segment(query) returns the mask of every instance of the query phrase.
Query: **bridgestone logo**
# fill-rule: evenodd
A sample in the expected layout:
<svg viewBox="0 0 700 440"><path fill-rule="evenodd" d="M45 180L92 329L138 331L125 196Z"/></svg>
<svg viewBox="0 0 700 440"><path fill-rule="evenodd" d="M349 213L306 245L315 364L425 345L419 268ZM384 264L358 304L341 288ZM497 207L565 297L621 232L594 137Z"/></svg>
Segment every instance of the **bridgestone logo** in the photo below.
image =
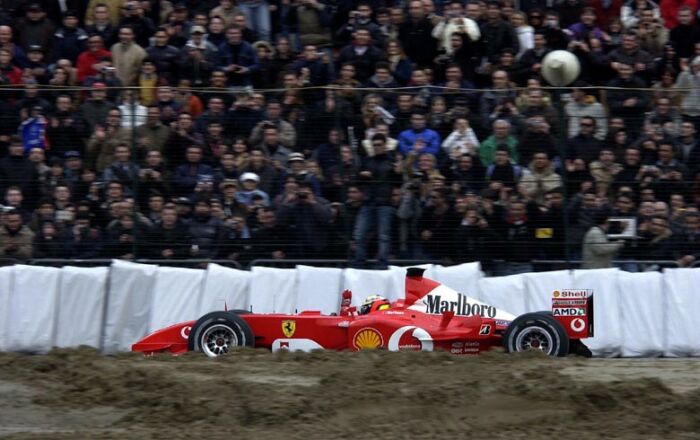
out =
<svg viewBox="0 0 700 440"><path fill-rule="evenodd" d="M427 313L432 314L440 314L446 312L451 311L460 316L472 316L477 315L483 317L494 318L496 315L496 308L485 304L471 304L467 302L467 297L459 293L457 295L457 301L448 301L442 300L440 295L428 295L423 299L427 307Z"/></svg>

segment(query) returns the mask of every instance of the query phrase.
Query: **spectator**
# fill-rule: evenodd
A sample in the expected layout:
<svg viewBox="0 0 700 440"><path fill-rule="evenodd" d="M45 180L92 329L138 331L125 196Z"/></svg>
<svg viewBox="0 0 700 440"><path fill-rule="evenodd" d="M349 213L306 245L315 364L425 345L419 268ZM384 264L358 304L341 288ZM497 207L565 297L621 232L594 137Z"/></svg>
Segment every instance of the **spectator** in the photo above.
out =
<svg viewBox="0 0 700 440"><path fill-rule="evenodd" d="M19 20L16 28L19 30L17 34L17 42L26 53L31 46L35 45L44 48L51 48L51 40L55 30L54 24L48 19L42 6L38 3L30 3L26 9L26 14L24 18ZM53 60L51 51L47 49L46 57Z"/></svg>
<svg viewBox="0 0 700 440"><path fill-rule="evenodd" d="M293 247L290 252L298 254L303 250L305 255L320 256L328 245L329 224L331 217L331 211L327 200L314 194L312 185L308 182L300 182L296 193L288 195L279 207L277 215L279 223L288 229Z"/></svg>
<svg viewBox="0 0 700 440"><path fill-rule="evenodd" d="M223 69L227 75L227 84L230 86L249 86L251 83L251 75L255 74L258 69L257 58L255 52L250 44L243 40L241 28L233 27L226 30L226 42L219 47L219 67Z"/></svg>
<svg viewBox="0 0 700 440"><path fill-rule="evenodd" d="M414 154L429 153L435 155L439 154L440 142L440 137L436 131L426 128L426 116L420 113L413 113L411 116L411 128L403 131L399 136L399 152L405 155Z"/></svg>
<svg viewBox="0 0 700 440"><path fill-rule="evenodd" d="M596 187L598 192L601 196L609 195L612 184L617 174L621 172L622 166L615 162L615 157L613 151L608 148L602 148L598 156L598 160L594 161L590 164L590 174L595 180Z"/></svg>
<svg viewBox="0 0 700 440"><path fill-rule="evenodd" d="M98 75L102 70L111 67L104 61L111 58L111 53L104 48L104 39L99 35L90 35L87 39L87 49L78 55L76 63L77 71L77 80L81 83L89 77Z"/></svg>
<svg viewBox="0 0 700 440"><path fill-rule="evenodd" d="M361 83L365 83L372 75L376 63L385 59L385 54L379 49L371 44L370 30L364 28L360 28L355 32L353 41L349 44L341 49L337 61L337 68L340 69L345 65L350 64L355 68L355 78Z"/></svg>
<svg viewBox="0 0 700 440"><path fill-rule="evenodd" d="M166 84L175 85L175 80L178 76L178 71L180 67L181 53L179 49L169 44L168 43L168 35L165 29L160 28L154 33L154 43L146 49L146 54L148 58L155 66L159 77L165 80Z"/></svg>
<svg viewBox="0 0 700 440"><path fill-rule="evenodd" d="M32 243L35 234L26 226L22 224L22 217L19 211L11 210L3 214L3 225L0 229L0 256L10 258L21 260L25 260L31 258L33 251L33 247Z"/></svg>
<svg viewBox="0 0 700 440"><path fill-rule="evenodd" d="M562 178L554 170L550 160L546 152L539 152L534 153L532 162L524 172L520 184L521 190L528 199L534 200L538 203L543 203L545 194L554 189L562 187Z"/></svg>
<svg viewBox="0 0 700 440"><path fill-rule="evenodd" d="M647 94L640 94L632 96L623 89L635 89L644 88L646 85L644 81L633 75L633 67L627 64L616 63L614 67L618 73L617 77L609 82L608 86L618 88L608 92L608 103L612 117L620 117L625 121L625 125L629 128L632 133L638 133L641 122L638 118L637 115L646 110L649 102L649 98Z"/></svg>
<svg viewBox="0 0 700 440"><path fill-rule="evenodd" d="M420 247L421 253L425 258L432 259L443 259L445 254L444 250L447 244L452 238L452 234L459 223L459 218L447 199L448 192L444 190L435 190L430 192L427 198L420 217L418 221L418 226L420 237Z"/></svg>
<svg viewBox="0 0 700 440"><path fill-rule="evenodd" d="M477 23L470 18L466 17L463 5L460 1L449 1L446 7L446 17L435 26L432 31L432 35L438 42L438 49L443 51L449 55L453 53L454 49L451 43L451 39L454 34L465 34L471 43L477 43L481 37L481 32Z"/></svg>
<svg viewBox="0 0 700 440"><path fill-rule="evenodd" d="M399 25L399 29L398 38L408 58L414 62L419 68L429 66L433 61L437 53L437 43L432 37L432 33L434 26L429 19L423 3L419 0L411 0L408 5L408 19Z"/></svg>
<svg viewBox="0 0 700 440"><path fill-rule="evenodd" d="M672 238L675 243L674 247L675 256L681 267L685 267L689 266L695 262L700 258L700 215L696 212L690 212L683 215L684 226L683 230Z"/></svg>
<svg viewBox="0 0 700 440"><path fill-rule="evenodd" d="M684 94L681 104L681 111L684 117L694 123L696 128L700 125L700 56L695 56L689 66L684 65L683 70L677 77L676 88L689 88Z"/></svg>
<svg viewBox="0 0 700 440"><path fill-rule="evenodd" d="M134 29L128 26L120 26L118 34L119 42L114 44L109 51L112 53L114 66L116 69L116 75L124 86L131 86L136 84L138 74L140 70L141 64L147 55L146 51L138 44L134 40L135 38Z"/></svg>
<svg viewBox="0 0 700 440"><path fill-rule="evenodd" d="M492 0L487 3L487 21L481 25L482 45L483 45L482 52L490 63L495 64L498 57L504 49L510 49L517 53L520 48L518 37L512 25L508 22L501 19L501 15L500 4L496 1Z"/></svg>
<svg viewBox="0 0 700 440"><path fill-rule="evenodd" d="M191 196L194 192L196 185L200 182L212 182L214 177L214 169L208 165L202 163L203 154L200 146L191 146L186 148L186 163L177 167L173 174L173 190L182 196Z"/></svg>
<svg viewBox="0 0 700 440"><path fill-rule="evenodd" d="M238 202L247 207L251 207L256 203L256 199L262 200L263 206L269 206L270 202L268 194L257 188L260 182L260 178L257 174L250 172L246 172L241 175L240 179L242 187L241 191L238 191L236 197Z"/></svg>
<svg viewBox="0 0 700 440"><path fill-rule="evenodd" d="M121 183L124 188L134 188L134 185L139 181L139 169L138 165L131 161L131 150L129 146L125 144L120 144L115 147L114 154L115 161L103 170L103 180L108 182L117 181Z"/></svg>
<svg viewBox="0 0 700 440"><path fill-rule="evenodd" d="M455 159L465 154L476 155L479 149L480 143L469 123L468 119L459 117L455 120L454 127L454 131L442 142L442 147L451 158Z"/></svg>
<svg viewBox="0 0 700 440"><path fill-rule="evenodd" d="M265 119L257 124L252 131L248 142L253 145L257 145L262 141L263 135L263 128L269 128L269 126L273 126L277 128L279 142L285 147L292 150L296 144L296 132L294 127L287 121L282 118L282 106L280 102L271 99L266 106Z"/></svg>
<svg viewBox="0 0 700 440"><path fill-rule="evenodd" d="M149 243L148 248L151 252L152 258L173 259L184 258L188 257L191 249L188 245L190 241L188 234L188 229L178 217L177 211L173 206L163 207L160 221L156 223L153 229L149 235Z"/></svg>
<svg viewBox="0 0 700 440"><path fill-rule="evenodd" d="M139 147L146 150L162 152L167 141L170 135L170 128L164 125L161 121L161 112L159 107L152 105L147 108L146 113L146 122L136 127L135 132L136 139L139 141Z"/></svg>
<svg viewBox="0 0 700 440"><path fill-rule="evenodd" d="M222 238L223 230L221 222L211 215L211 203L208 199L202 198L195 202L193 217L188 224L187 233L190 245L187 253L190 258L217 258L220 244Z"/></svg>
<svg viewBox="0 0 700 440"><path fill-rule="evenodd" d="M385 151L386 137L377 133L373 139L374 156L368 157L362 166L358 176L363 183L364 203L359 212L353 234L353 239L355 251L354 260L355 265L362 266L366 265L368 236L372 232L377 231L378 245L378 258L380 266L386 267L391 250L391 233L394 214L394 209L391 205L391 196L392 188L400 182L400 176L397 171L402 169L402 164Z"/></svg>
<svg viewBox="0 0 700 440"><path fill-rule="evenodd" d="M99 36L103 44L110 46L114 43L113 39L117 33L117 29L110 19L110 9L108 5L103 3L95 5L92 16L87 18L85 30L90 37ZM88 44L89 46L90 39L88 39Z"/></svg>
<svg viewBox="0 0 700 440"><path fill-rule="evenodd" d="M607 232L609 226L608 215L600 211L595 218L595 225L591 227L585 235L583 243L583 255L582 268L586 269L607 268L612 266L612 260L617 253L623 248L624 242L620 240L613 242L608 241Z"/></svg>
<svg viewBox="0 0 700 440"><path fill-rule="evenodd" d="M502 146L506 147L508 149L511 159L515 163L519 163L519 156L517 148L518 143L515 137L510 133L511 125L508 121L500 119L493 122L492 126L493 130L493 134L486 139L480 146L479 151L479 155L483 164L487 166L492 164L494 160L494 155L497 147Z"/></svg>
<svg viewBox="0 0 700 440"><path fill-rule="evenodd" d="M88 141L86 149L86 159L89 165L95 166L97 171L101 172L114 161L114 151L117 145L122 144L129 145L131 141L131 135L130 130L121 126L122 113L118 108L113 108L108 111L105 125L97 125L92 135Z"/></svg>

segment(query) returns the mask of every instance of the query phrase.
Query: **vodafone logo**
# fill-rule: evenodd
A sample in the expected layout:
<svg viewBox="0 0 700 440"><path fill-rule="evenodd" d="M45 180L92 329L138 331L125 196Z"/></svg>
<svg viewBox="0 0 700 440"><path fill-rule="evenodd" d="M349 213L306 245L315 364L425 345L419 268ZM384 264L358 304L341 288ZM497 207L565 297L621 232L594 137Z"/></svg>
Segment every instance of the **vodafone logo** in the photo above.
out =
<svg viewBox="0 0 700 440"><path fill-rule="evenodd" d="M412 330L411 336L419 341L421 351L433 351L433 340L429 333L424 329L413 326L405 326L396 330L389 339L387 349L391 351L398 351L407 348L399 344L404 334Z"/></svg>
<svg viewBox="0 0 700 440"><path fill-rule="evenodd" d="M585 326L585 321L580 318L576 318L571 321L570 326L572 330L576 332L580 332L584 330Z"/></svg>
<svg viewBox="0 0 700 440"><path fill-rule="evenodd" d="M180 334L182 338L187 340L189 336L191 330L191 326L186 326L182 328Z"/></svg>

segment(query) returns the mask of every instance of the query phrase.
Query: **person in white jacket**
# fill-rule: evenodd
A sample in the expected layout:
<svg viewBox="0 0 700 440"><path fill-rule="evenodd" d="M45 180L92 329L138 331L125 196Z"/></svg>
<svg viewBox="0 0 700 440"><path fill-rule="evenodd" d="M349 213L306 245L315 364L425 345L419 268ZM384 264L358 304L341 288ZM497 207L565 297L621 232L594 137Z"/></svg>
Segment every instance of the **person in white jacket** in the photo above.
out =
<svg viewBox="0 0 700 440"><path fill-rule="evenodd" d="M462 3L457 0L452 0L445 8L445 19L441 21L433 28L432 35L438 42L438 50L444 50L445 54L452 55L453 49L450 42L451 36L455 33L466 33L472 42L477 42L481 37L479 26L475 21L469 18L465 17L464 9Z"/></svg>
<svg viewBox="0 0 700 440"><path fill-rule="evenodd" d="M639 24L641 17L641 11L648 10L653 11L653 16L655 20L659 20L661 17L659 5L655 2L651 0L629 0L622 6L620 19L625 29L629 29Z"/></svg>
<svg viewBox="0 0 700 440"><path fill-rule="evenodd" d="M480 143L473 130L470 126L467 118L456 118L454 125L454 131L442 142L442 147L451 158L456 158L464 154L468 154L473 155L477 153Z"/></svg>

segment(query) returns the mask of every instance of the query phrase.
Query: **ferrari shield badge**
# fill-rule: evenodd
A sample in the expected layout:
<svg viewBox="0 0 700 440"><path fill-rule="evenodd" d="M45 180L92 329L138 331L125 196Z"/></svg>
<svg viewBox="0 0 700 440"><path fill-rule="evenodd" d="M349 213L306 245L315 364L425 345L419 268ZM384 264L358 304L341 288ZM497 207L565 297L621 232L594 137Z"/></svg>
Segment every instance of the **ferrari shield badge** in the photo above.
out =
<svg viewBox="0 0 700 440"><path fill-rule="evenodd" d="M291 338L295 332L296 328L296 322L292 320L286 320L282 321L282 329L283 333L287 338Z"/></svg>

